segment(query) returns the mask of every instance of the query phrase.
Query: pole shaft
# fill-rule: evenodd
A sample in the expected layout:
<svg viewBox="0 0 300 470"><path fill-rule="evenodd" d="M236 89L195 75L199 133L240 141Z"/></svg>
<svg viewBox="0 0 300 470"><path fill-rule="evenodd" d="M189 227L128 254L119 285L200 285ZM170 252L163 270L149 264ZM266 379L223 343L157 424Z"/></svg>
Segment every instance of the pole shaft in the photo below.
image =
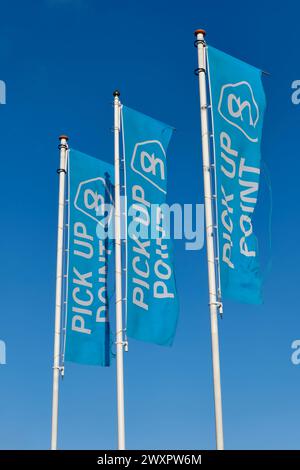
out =
<svg viewBox="0 0 300 470"><path fill-rule="evenodd" d="M120 154L119 145L120 123L120 103L119 96L115 91L114 96L114 160L115 182L115 273L116 295L116 348L117 382L117 401L118 423L118 450L125 450L125 428L124 405L124 383L123 360L123 350L124 346L123 339L122 301L122 271L121 248L121 218L120 195Z"/></svg>
<svg viewBox="0 0 300 470"><path fill-rule="evenodd" d="M209 298L211 326L212 357L213 369L214 396L215 410L216 444L218 450L224 450L224 444L223 431L222 408L219 349L218 326L217 293L216 286L215 242L214 239L215 234L214 227L212 186L211 181L210 148L207 105L206 78L206 59L204 37L204 32L197 32L197 39L199 83L201 124L202 140L203 167L206 231L208 270Z"/></svg>
<svg viewBox="0 0 300 470"><path fill-rule="evenodd" d="M64 229L65 194L66 167L67 161L67 137L60 137L60 159L59 182L59 195L58 218L57 249L56 276L56 288L55 311L54 347L53 366L53 389L52 414L51 450L57 450L58 419L59 382L60 372L60 350L61 328L62 296L63 272L63 251Z"/></svg>

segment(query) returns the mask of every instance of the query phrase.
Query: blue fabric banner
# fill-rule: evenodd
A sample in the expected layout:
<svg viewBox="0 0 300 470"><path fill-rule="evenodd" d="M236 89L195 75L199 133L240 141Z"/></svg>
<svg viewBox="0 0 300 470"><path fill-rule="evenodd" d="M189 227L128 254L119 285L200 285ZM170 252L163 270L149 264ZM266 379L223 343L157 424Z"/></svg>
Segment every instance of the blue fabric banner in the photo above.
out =
<svg viewBox="0 0 300 470"><path fill-rule="evenodd" d="M222 294L224 298L228 298L248 303L258 304L262 302L262 278L258 254L258 243L253 231L252 219L257 201L259 186L261 154L260 150L265 106L265 96L261 79L261 71L239 60L209 46L208 51L209 72L213 121L214 145L216 164L217 190L218 232Z"/></svg>
<svg viewBox="0 0 300 470"><path fill-rule="evenodd" d="M67 314L65 360L83 364L110 366L110 335L108 309L107 277L108 269L108 259L111 254L113 245L110 240L102 235L112 222L113 212L113 166L77 151L70 149L69 158L69 246L67 288Z"/></svg>
<svg viewBox="0 0 300 470"><path fill-rule="evenodd" d="M162 345L171 345L175 334L178 312L178 306L173 265L172 245L169 235L169 228L165 222L162 205L166 202L167 184L167 167L166 152L173 131L171 127L133 110L123 106L123 126L125 154L127 200L127 306L128 310L127 321L127 332L130 337Z"/></svg>

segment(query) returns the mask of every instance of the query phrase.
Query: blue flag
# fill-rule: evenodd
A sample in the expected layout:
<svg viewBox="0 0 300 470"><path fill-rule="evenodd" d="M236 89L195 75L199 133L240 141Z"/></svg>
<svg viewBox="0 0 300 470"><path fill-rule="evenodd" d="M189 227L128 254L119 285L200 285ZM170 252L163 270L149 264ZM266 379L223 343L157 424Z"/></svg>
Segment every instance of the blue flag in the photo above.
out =
<svg viewBox="0 0 300 470"><path fill-rule="evenodd" d="M113 166L77 151L70 149L69 160L69 246L67 288L67 315L65 360L83 364L110 366L110 335L108 309L107 275L108 265L108 259L112 250L112 245L109 240L102 235L112 224L113 210L112 182L113 174Z"/></svg>
<svg viewBox="0 0 300 470"><path fill-rule="evenodd" d="M173 131L171 127L133 110L123 106L123 128L125 147L126 182L127 194L127 222L128 226L127 237L127 332L130 337L162 345L171 345L175 334L178 312L178 306L174 274L172 248L169 236L169 227L165 225L164 212L162 206L166 201L167 185L167 167L166 152Z"/></svg>
<svg viewBox="0 0 300 470"><path fill-rule="evenodd" d="M214 145L216 164L218 227L218 235L222 294L224 297L248 303L258 304L262 302L262 278L258 254L258 243L253 231L252 219L257 201L259 186L261 151L260 152L265 105L265 97L261 77L261 71L243 62L209 46L208 50L209 72L213 118Z"/></svg>

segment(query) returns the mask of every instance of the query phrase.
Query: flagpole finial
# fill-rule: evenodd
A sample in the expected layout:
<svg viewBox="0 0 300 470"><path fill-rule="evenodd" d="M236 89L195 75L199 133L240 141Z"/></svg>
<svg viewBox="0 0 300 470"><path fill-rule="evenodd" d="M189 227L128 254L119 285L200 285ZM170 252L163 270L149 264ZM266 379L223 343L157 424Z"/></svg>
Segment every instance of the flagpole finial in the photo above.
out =
<svg viewBox="0 0 300 470"><path fill-rule="evenodd" d="M120 95L120 94L119 90L115 90L113 93L114 98L115 97L119 97Z"/></svg>
<svg viewBox="0 0 300 470"><path fill-rule="evenodd" d="M64 135L60 135L59 138L60 142L63 138L64 139L67 141L69 140L68 136Z"/></svg>
<svg viewBox="0 0 300 470"><path fill-rule="evenodd" d="M206 31L203 29L197 29L196 31L195 29L194 35L197 37L198 34L202 34L204 36L206 35Z"/></svg>

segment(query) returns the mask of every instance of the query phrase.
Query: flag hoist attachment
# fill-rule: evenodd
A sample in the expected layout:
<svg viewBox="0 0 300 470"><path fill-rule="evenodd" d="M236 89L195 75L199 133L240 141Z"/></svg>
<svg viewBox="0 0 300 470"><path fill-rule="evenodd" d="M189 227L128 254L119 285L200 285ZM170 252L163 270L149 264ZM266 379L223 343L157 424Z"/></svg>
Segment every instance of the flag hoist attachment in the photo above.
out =
<svg viewBox="0 0 300 470"><path fill-rule="evenodd" d="M122 307L123 303L122 286L122 273L121 220L120 183L120 132L121 114L120 92L116 90L113 94L114 98L114 160L115 182L115 211L114 215L115 225L115 278L116 300L116 348L117 382L117 404L118 426L118 450L125 450L125 428L124 405L124 382L123 359L123 351L126 344L123 338L123 328Z"/></svg>
<svg viewBox="0 0 300 470"><path fill-rule="evenodd" d="M53 375L53 389L52 412L51 450L57 450L58 414L59 384L59 379L62 371L61 360L61 328L62 310L63 270L64 248L64 231L65 209L65 190L67 166L68 137L63 135L59 137L60 143L59 147L60 151L60 166L57 171L59 178L59 195L58 218L57 247L56 278L55 318L54 337Z"/></svg>
<svg viewBox="0 0 300 470"><path fill-rule="evenodd" d="M219 451L224 449L221 389L220 370L219 344L218 327L218 312L222 313L222 305L217 293L217 259L216 255L217 249L216 223L217 219L214 213L214 196L212 190L212 167L210 155L210 136L208 120L207 84L206 75L207 77L205 31L201 29L195 31L196 37L195 44L198 54L198 67L195 71L199 79L200 109L201 125L203 168L206 229L207 256L208 268L209 302L210 311L212 352L213 374L216 436L216 446Z"/></svg>

